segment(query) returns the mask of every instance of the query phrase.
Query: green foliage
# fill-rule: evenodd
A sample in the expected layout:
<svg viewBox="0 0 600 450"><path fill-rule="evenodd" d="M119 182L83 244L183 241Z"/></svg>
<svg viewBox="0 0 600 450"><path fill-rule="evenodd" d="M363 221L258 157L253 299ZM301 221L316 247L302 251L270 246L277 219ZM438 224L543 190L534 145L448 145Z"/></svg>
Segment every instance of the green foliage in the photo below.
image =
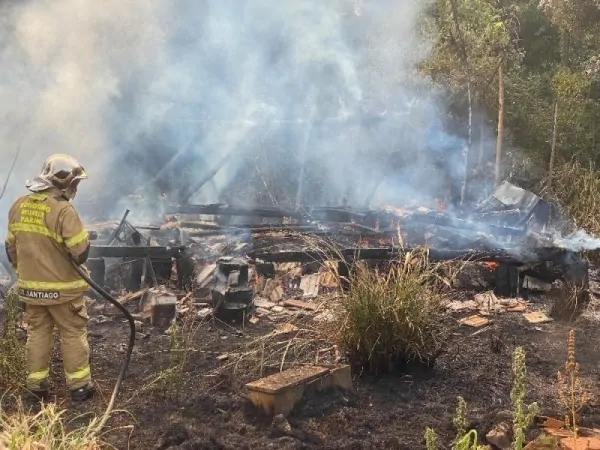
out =
<svg viewBox="0 0 600 450"><path fill-rule="evenodd" d="M471 430L465 434L462 438L454 443L451 450L484 450L489 449L489 446L478 445L478 436L476 430Z"/></svg>
<svg viewBox="0 0 600 450"><path fill-rule="evenodd" d="M522 347L518 347L513 351L512 360L513 386L510 395L511 402L513 406L513 429L514 437L512 446L513 450L522 450L525 444L525 433L528 426L530 425L538 411L538 407L536 403L525 405L524 401L526 393L525 385L527 374L525 360L525 353Z"/></svg>
<svg viewBox="0 0 600 450"><path fill-rule="evenodd" d="M467 419L467 405L464 399L460 395L457 399L457 406L453 420L453 425L457 433L457 434L452 444L452 450L481 450L486 449L489 447L479 445L477 432L474 430L467 431L468 424Z"/></svg>
<svg viewBox="0 0 600 450"><path fill-rule="evenodd" d="M600 127L598 123L600 110L600 4L583 0L513 0L501 3L496 2L456 0L458 15L469 61L476 110L484 111L492 126L498 111L498 80L494 77L502 57L505 99L504 106L505 127L511 146L522 150L526 156L547 166L553 125L554 103L559 98L556 162L571 160L574 156L583 162L600 162ZM455 95L448 97L452 111L466 117L465 91L466 87L466 70L459 56L460 46L453 27L449 0L436 0L431 16L426 23L426 30L436 43L430 57L422 66L422 70L436 81L444 83Z"/></svg>
<svg viewBox="0 0 600 450"><path fill-rule="evenodd" d="M457 441L463 438L466 433L467 427L468 425L466 417L467 415L467 405L463 397L459 396L457 400L457 406L453 420L453 425L457 433L456 441Z"/></svg>
<svg viewBox="0 0 600 450"><path fill-rule="evenodd" d="M526 394L525 385L527 374L525 360L525 353L522 347L518 347L513 351L512 362L513 386L510 395L511 402L513 406L513 435L512 450L523 450L525 443L525 433L538 411L536 402L525 406L524 401ZM489 446L483 446L478 443L478 436L476 430L468 430L467 411L467 405L463 397L458 397L456 411L453 420L453 425L457 433L452 443L452 450L482 450L489 449ZM425 439L428 450L436 450L437 442L437 436L434 430L426 427Z"/></svg>
<svg viewBox="0 0 600 450"><path fill-rule="evenodd" d="M425 433L426 450L437 450L438 446L438 438L436 432L432 428L428 427L427 426Z"/></svg>
<svg viewBox="0 0 600 450"><path fill-rule="evenodd" d="M333 327L337 343L348 355L352 366L377 374L388 373L401 368L403 364L418 363L431 364L437 355L447 334L447 328L444 324L445 312L443 305L445 295L436 271L437 266L429 264L427 253L423 251L414 251L407 254L403 260L393 263L385 270L372 270L362 265L357 265L349 280L350 288L336 309Z"/></svg>

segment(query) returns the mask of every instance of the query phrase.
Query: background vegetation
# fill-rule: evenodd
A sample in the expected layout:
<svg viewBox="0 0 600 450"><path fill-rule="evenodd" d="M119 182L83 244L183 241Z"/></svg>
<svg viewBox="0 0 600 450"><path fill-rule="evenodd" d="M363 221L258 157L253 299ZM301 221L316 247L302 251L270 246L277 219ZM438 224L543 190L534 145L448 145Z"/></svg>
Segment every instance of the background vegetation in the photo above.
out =
<svg viewBox="0 0 600 450"><path fill-rule="evenodd" d="M596 168L600 159L600 2L596 0L436 0L425 22L425 30L437 42L430 57L420 69L448 88L447 103L460 124L461 132L471 136L470 159L474 174L495 172L496 182L506 177L546 195L558 198L577 221L591 232L600 232L588 209L597 203L599 177ZM483 148L484 129L498 133L497 146L490 151ZM469 110L473 114L469 128Z"/></svg>

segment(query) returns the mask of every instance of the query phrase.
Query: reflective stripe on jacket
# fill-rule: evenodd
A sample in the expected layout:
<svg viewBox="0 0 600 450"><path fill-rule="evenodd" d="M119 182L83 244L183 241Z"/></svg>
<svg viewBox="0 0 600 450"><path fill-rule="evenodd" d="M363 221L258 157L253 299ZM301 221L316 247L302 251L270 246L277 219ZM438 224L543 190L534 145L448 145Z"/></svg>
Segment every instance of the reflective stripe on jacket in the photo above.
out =
<svg viewBox="0 0 600 450"><path fill-rule="evenodd" d="M76 257L84 253L89 245L88 235L74 207L63 197L58 189L50 189L41 193L35 193L19 198L12 206L9 215L9 231L6 242L15 257L19 279L18 283L20 298L26 303L40 305L56 304L74 300L79 297L88 289L88 285L79 275L70 262L70 254Z"/></svg>

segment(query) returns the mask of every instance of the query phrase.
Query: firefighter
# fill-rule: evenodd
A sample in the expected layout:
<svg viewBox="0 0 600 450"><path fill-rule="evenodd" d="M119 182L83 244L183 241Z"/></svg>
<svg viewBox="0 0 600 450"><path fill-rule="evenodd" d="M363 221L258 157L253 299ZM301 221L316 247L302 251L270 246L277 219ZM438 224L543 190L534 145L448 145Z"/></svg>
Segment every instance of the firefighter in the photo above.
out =
<svg viewBox="0 0 600 450"><path fill-rule="evenodd" d="M19 297L25 305L25 319L27 323L27 388L38 400L46 400L49 396L49 384L48 380L53 344L53 334L56 326L60 335L63 366L67 386L71 393L71 400L78 402L92 398L94 391L91 376L87 335L88 316L84 296L88 286L72 265L72 261L81 266L86 262L90 247L89 239L78 214L70 201L75 197L80 181L88 178L84 169L73 157L57 153L46 160L39 175L32 181L27 181L26 186L31 193L16 200L9 211L8 233L5 244L7 256L18 276Z"/></svg>

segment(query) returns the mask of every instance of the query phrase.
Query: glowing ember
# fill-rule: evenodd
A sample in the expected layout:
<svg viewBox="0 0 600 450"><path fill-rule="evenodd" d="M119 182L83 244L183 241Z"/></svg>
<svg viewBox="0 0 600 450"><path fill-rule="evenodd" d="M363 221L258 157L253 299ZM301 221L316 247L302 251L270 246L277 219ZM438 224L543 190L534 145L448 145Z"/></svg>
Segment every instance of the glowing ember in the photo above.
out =
<svg viewBox="0 0 600 450"><path fill-rule="evenodd" d="M367 237L362 237L358 242L358 247L364 247L368 248L373 247L390 247L394 246L394 241L393 237L378 237L380 238L374 237L369 238Z"/></svg>

